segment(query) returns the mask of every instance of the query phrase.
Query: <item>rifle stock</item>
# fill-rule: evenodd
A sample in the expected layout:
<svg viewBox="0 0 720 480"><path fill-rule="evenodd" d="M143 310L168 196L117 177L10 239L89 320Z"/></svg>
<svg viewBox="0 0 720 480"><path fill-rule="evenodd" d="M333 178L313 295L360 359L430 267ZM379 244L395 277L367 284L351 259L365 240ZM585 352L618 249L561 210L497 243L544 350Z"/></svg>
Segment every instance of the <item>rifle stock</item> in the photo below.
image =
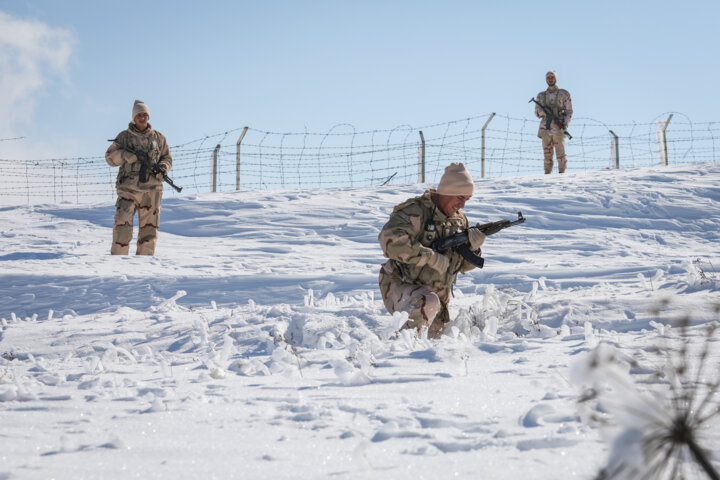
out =
<svg viewBox="0 0 720 480"><path fill-rule="evenodd" d="M182 192L182 187L175 185L171 178L167 174L164 170L160 169L158 164L156 162L152 167L151 172L154 176L161 172L164 181L169 184L172 188L178 192Z"/></svg>

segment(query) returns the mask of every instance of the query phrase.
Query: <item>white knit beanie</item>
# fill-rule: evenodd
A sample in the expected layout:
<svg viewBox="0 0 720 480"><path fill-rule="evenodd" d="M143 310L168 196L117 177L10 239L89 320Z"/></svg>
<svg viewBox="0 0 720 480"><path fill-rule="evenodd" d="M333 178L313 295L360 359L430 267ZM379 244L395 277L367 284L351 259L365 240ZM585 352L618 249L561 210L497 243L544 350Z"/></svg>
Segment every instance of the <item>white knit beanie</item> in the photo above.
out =
<svg viewBox="0 0 720 480"><path fill-rule="evenodd" d="M140 100L135 100L132 112L132 119L134 123L135 116L139 113L146 112L149 117L150 113L148 106L142 101Z"/></svg>
<svg viewBox="0 0 720 480"><path fill-rule="evenodd" d="M555 77L556 83L558 79L558 77L556 71L552 70L551 70L546 73L546 77L551 74Z"/></svg>
<svg viewBox="0 0 720 480"><path fill-rule="evenodd" d="M442 195L459 196L472 196L474 191L474 184L470 173L466 168L463 163L452 163L446 168L437 188L437 193Z"/></svg>

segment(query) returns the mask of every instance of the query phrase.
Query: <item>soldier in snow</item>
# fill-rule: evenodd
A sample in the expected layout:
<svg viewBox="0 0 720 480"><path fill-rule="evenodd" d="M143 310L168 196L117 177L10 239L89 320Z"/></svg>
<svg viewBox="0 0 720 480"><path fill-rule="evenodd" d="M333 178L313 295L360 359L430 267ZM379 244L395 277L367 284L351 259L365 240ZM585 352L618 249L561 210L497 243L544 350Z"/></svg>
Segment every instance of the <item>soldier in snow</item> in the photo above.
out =
<svg viewBox="0 0 720 480"><path fill-rule="evenodd" d="M149 123L150 113L146 103L136 99L132 112L132 121L127 129L119 133L106 152L106 160L109 166L120 166L116 182L118 196L114 221L111 255L127 255L132 238L134 215L137 210L139 223L136 255L153 255L156 245L163 186L163 173L168 173L172 166L172 159L166 139L161 133L153 129Z"/></svg>
<svg viewBox="0 0 720 480"><path fill-rule="evenodd" d="M537 95L537 102L535 106L535 115L541 119L538 135L542 140L542 144L544 155L544 174L551 174L553 167L553 148L558 162L558 173L564 173L567 165L564 142L564 137L573 113L570 93L566 90L557 87L557 75L555 71L549 71L546 75L546 81L548 88ZM549 110L553 114L549 116L545 109Z"/></svg>
<svg viewBox="0 0 720 480"><path fill-rule="evenodd" d="M437 189L429 189L421 196L410 199L396 206L378 237L383 253L389 260L382 265L379 277L380 291L388 312L404 311L409 314L409 319L403 328L420 329L427 326L429 337L436 338L441 335L444 324L449 322L448 305L458 273L464 273L476 267L452 249L442 254L430 248L434 240L468 230L469 248L477 254L486 237L478 228L469 228L467 217L461 210L474 191L473 179L463 163L452 163L445 170Z"/></svg>

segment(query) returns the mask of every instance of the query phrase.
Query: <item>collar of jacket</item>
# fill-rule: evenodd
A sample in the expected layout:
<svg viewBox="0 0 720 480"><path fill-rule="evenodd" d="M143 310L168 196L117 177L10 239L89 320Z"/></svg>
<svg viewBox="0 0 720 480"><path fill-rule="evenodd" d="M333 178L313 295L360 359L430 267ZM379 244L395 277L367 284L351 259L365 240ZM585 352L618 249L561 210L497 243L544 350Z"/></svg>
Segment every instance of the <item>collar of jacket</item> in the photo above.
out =
<svg viewBox="0 0 720 480"><path fill-rule="evenodd" d="M142 131L139 130L133 122L130 122L128 128L129 131L134 134L140 136L145 136L149 135L152 131L153 129L151 124L149 122L146 129Z"/></svg>

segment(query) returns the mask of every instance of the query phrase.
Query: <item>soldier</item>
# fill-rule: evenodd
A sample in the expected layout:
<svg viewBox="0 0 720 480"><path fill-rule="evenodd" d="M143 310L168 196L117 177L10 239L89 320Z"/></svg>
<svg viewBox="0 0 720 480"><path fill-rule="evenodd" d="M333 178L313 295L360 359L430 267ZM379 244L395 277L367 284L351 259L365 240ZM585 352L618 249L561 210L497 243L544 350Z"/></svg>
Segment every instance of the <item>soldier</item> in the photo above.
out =
<svg viewBox="0 0 720 480"><path fill-rule="evenodd" d="M462 163L452 163L445 170L437 189L429 189L421 196L410 199L396 206L378 237L383 253L389 260L382 265L379 277L380 288L384 303L389 312L404 311L409 313L409 319L403 327L417 329L419 333L422 327L427 327L429 338L438 338L441 334L445 323L449 322L448 304L458 273L464 273L476 267L452 250L444 254L434 251L431 246L435 239L468 230L470 248L477 254L486 236L476 228L468 228L468 220L461 210L474 191L473 178Z"/></svg>
<svg viewBox="0 0 720 480"><path fill-rule="evenodd" d="M139 226L136 255L153 255L156 245L163 186L163 172L168 173L172 166L172 159L165 137L149 124L150 113L146 103L136 99L132 112L132 121L127 129L119 133L106 152L106 161L111 166L120 166L116 182L118 196L113 231L113 243L111 249L112 255L127 255L132 238L134 215L138 212ZM150 170L155 163L160 171L154 176Z"/></svg>
<svg viewBox="0 0 720 480"><path fill-rule="evenodd" d="M552 111L555 120L550 123L550 129L547 128L546 113L539 105L535 104L535 115L541 119L538 136L542 141L544 156L544 174L551 174L553 167L553 148L558 162L558 173L565 173L567 162L564 145L564 130L567 129L573 113L570 93L566 90L557 87L557 75L555 71L550 71L546 73L547 90L539 93L536 101Z"/></svg>

